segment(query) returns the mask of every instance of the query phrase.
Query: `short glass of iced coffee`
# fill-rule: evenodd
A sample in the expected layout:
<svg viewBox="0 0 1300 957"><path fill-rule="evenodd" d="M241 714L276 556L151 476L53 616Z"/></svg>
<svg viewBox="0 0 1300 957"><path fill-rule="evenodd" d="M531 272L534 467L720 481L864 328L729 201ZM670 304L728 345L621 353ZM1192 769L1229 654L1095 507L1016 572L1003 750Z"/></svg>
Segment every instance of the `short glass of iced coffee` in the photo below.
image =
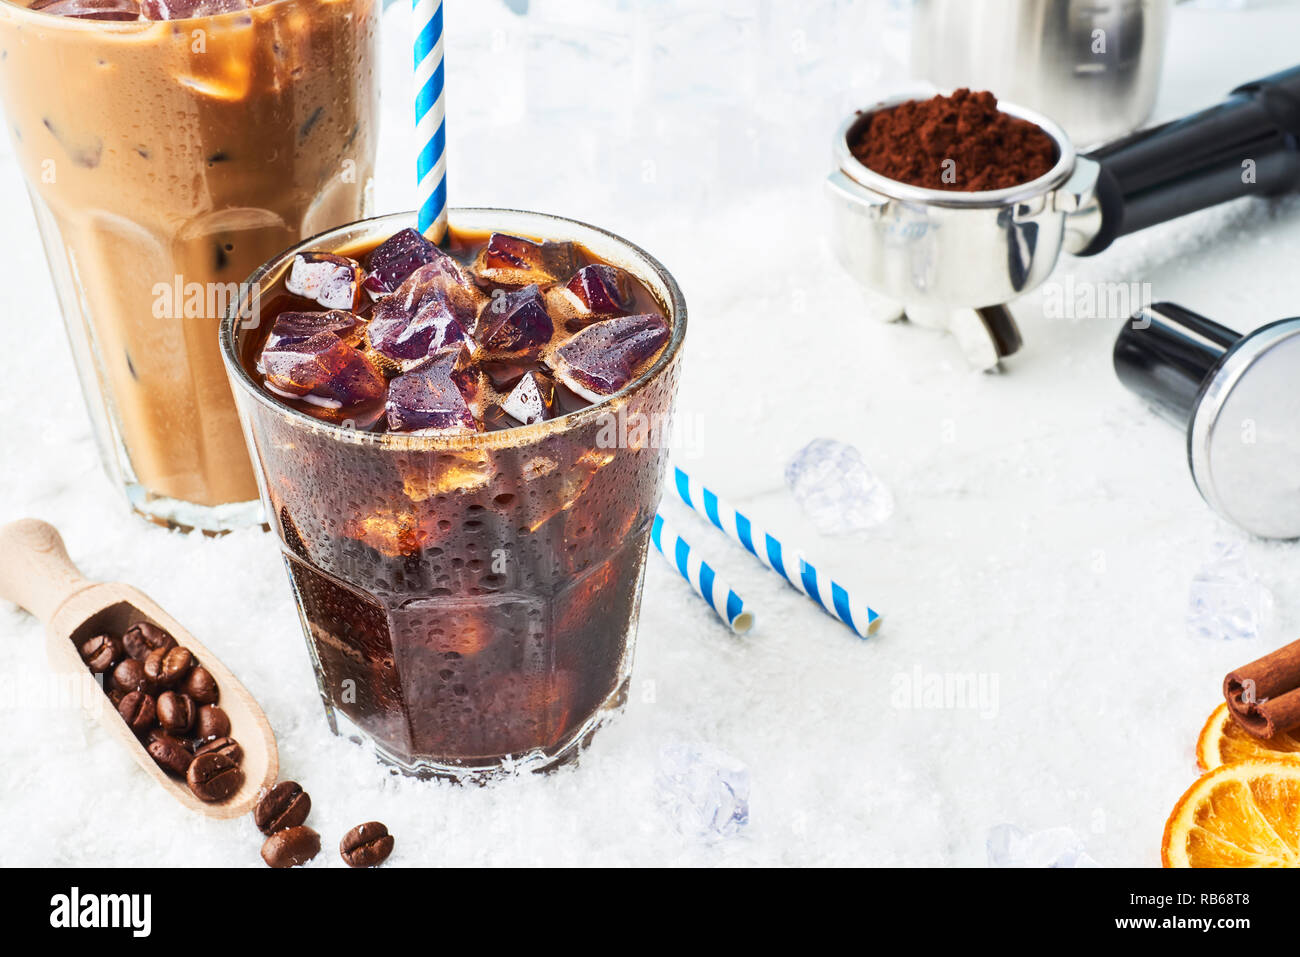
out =
<svg viewBox="0 0 1300 957"><path fill-rule="evenodd" d="M410 774L476 777L519 768L548 769L570 758L626 698L649 534L662 489L686 316L681 290L661 264L631 243L596 227L554 216L501 209L451 209L449 237L435 246L414 230L414 213L363 221L316 237L271 260L250 278L259 307L233 309L221 328L223 352L271 523L278 537L332 730L370 741L382 757Z"/></svg>

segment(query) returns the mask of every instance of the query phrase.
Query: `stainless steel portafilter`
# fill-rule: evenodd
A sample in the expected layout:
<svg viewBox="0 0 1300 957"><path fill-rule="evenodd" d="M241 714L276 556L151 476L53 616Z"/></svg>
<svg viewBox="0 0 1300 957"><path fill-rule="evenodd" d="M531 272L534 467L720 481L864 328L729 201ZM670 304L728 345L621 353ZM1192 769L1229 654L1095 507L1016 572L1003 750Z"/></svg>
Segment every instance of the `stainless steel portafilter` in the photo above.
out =
<svg viewBox="0 0 1300 957"><path fill-rule="evenodd" d="M1273 196L1300 186L1300 67L1238 87L1222 104L1138 133L1082 156L1053 121L1012 104L999 103L1001 110L1039 125L1055 141L1057 162L1046 174L1026 184L996 191L958 192L917 187L886 178L857 161L850 148L877 112L899 104L905 97L882 102L845 120L835 139L836 170L829 176L834 244L840 260L862 285L889 306L881 315L951 329L974 364L989 369L1020 346L1020 335L1006 304L1036 287L1052 272L1061 251L1093 256L1127 233L1244 195Z"/></svg>
<svg viewBox="0 0 1300 957"><path fill-rule="evenodd" d="M1223 517L1262 538L1300 539L1300 317L1278 320L1244 336L1212 320L1172 303L1157 303L1138 312L1121 330L1114 348L1114 366L1122 383L1149 403L1165 417L1186 429L1188 461L1194 482L1206 502Z"/></svg>

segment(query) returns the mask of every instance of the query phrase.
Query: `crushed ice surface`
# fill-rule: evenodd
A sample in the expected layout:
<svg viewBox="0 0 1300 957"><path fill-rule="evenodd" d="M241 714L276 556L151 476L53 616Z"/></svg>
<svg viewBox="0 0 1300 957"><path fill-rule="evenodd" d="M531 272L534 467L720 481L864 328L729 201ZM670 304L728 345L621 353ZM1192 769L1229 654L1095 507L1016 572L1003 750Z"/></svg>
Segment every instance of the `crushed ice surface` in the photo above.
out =
<svg viewBox="0 0 1300 957"><path fill-rule="evenodd" d="M986 845L989 867L1000 868L1089 868L1101 866L1089 854L1077 834L1069 827L1058 827L1030 833L1012 824L1003 824L990 829Z"/></svg>
<svg viewBox="0 0 1300 957"><path fill-rule="evenodd" d="M719 35L716 2L669 0L646 7L644 70L626 70L627 14L605 0L533 0L524 18L497 4L452 0L447 56L460 90L522 88L526 97L448 99L453 202L551 210L622 233L665 263L682 285L691 313L678 418L697 430L682 463L782 531L806 521L780 480L785 458L815 435L804 378L715 376L715 369L832 371L837 431L907 495L907 506L871 538L824 538L815 555L828 569L856 571L887 618L880 640L859 642L683 507L672 520L761 611L762 642L736 643L666 562L649 560L628 710L598 735L575 769L478 788L393 778L363 749L329 734L279 553L268 535L249 529L214 540L165 532L129 515L101 471L80 390L47 388L77 376L60 322L28 323L23 348L0 351L0 375L14 395L41 396L41 415L12 417L0 437L1 522L32 514L56 523L86 575L138 585L218 653L263 706L276 732L283 776L304 783L325 849L311 867L341 867L336 842L355 823L381 819L397 837L388 865L793 864L984 865L991 821L1082 823L1101 808L1107 827L1087 834L1089 852L1109 865L1155 866L1161 823L1194 774L1194 742L1224 673L1249 658L1235 642L1189 642L1184 621L1189 579L1219 527L1185 474L1185 438L1143 411L1115 380L1109 357L1117 322L1045 320L1034 295L1015 306L1027 346L996 382L971 371L942 335L857 314L858 286L845 276L821 232L827 137L845 115L905 73L908 39L866 20L879 5L825 1L768 5L766 28L752 0L735 9L739 29ZM250 820L213 821L190 813L156 787L103 732L63 709L14 709L0 694L0 844L9 865L263 866ZM1289 286L1250 278L1286 274L1300 255L1300 197L1232 204L1124 238L1097 258L1064 257L1054 276L1152 281L1155 292L1237 326L1295 313ZM664 741L695 729L742 755L753 770L752 819L739 838L708 844L681 838L658 806L652 777ZM1192 50L1222 48L1175 7L1189 45L1171 44L1166 75L1198 77L1198 83L1164 85L1160 121L1214 100L1238 82L1291 64L1295 31L1256 32L1248 68L1231 62L1202 79ZM410 208L409 159L416 154L409 57L381 57L384 115L375 212ZM928 671L1000 673L1003 700L998 718L890 707L891 679L918 664ZM17 277L48 272L20 172L9 157L0 203L15 224L6 253ZM48 675L42 625L0 601L0 676ZM1246 543L1251 564L1272 583L1293 580L1297 546ZM43 281L0 289L13 315L57 315L52 287ZM827 323L847 313L834 344L855 360L845 367L820 336L789 336L790 321ZM571 164L572 176L482 143L533 143ZM410 9L393 4L382 26L386 50L409 44ZM1278 632L1300 633L1300 608L1279 591ZM1117 657L1132 675L1161 677L1143 693L1114 678ZM1047 679L1061 689L1058 701L1011 694ZM801 271L773 283L774 255ZM629 102L652 122L627 125ZM557 463L539 455L531 469L545 475ZM665 150L664 129L685 147Z"/></svg>
<svg viewBox="0 0 1300 957"><path fill-rule="evenodd" d="M675 741L664 745L660 751L655 781L661 807L680 833L708 843L736 836L749 821L750 772L746 765L721 750L702 743Z"/></svg>
<svg viewBox="0 0 1300 957"><path fill-rule="evenodd" d="M818 438L803 447L791 460L785 469L785 481L792 494L816 529L823 535L846 534L875 527L887 521L893 515L894 503L892 493L869 468L856 447L832 439Z"/></svg>
<svg viewBox="0 0 1300 957"><path fill-rule="evenodd" d="M1205 562L1193 577L1189 588L1186 619L1189 632L1194 637L1217 640L1256 639L1266 634L1272 621L1274 605L1273 595L1251 566L1240 543L1215 542Z"/></svg>

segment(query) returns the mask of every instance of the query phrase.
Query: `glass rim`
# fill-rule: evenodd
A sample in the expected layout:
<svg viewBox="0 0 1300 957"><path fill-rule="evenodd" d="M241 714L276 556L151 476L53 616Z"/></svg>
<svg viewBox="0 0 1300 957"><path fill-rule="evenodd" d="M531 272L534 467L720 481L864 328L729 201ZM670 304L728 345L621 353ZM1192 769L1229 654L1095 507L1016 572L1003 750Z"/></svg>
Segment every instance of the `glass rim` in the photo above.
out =
<svg viewBox="0 0 1300 957"><path fill-rule="evenodd" d="M90 18L61 16L57 14L50 14L10 0L0 0L0 16L11 15L17 18L44 25L61 24L55 29L65 29L71 32L84 31L122 35L149 32L153 27L201 22L225 21L243 15L253 15L255 11L272 9L295 3L309 3L313 0L267 0L252 7L208 15L172 20L99 20ZM376 3L380 0L371 0Z"/></svg>
<svg viewBox="0 0 1300 957"><path fill-rule="evenodd" d="M350 443L389 448L399 451L457 451L506 448L537 443L546 438L563 434L609 415L612 408L641 392L673 364L680 352L686 334L687 306L676 280L661 262L637 245L608 230L575 219L536 211L490 207L449 207L448 220L453 223L457 213L533 217L542 222L567 224L599 234L625 250L652 274L668 293L668 301L659 303L669 314L671 339L654 362L632 382L598 402L550 420L493 431L458 434L375 433L338 425L319 419L278 400L248 373L241 359L239 333L250 291L259 291L263 278L278 270L283 271L299 252L338 247L340 238L351 234L361 227L394 227L386 234L375 228L374 235L386 237L402 228L417 226L417 211L404 211L358 220L306 238L259 266L245 281L238 297L220 323L220 347L231 387L298 426ZM628 270L645 282L634 268Z"/></svg>

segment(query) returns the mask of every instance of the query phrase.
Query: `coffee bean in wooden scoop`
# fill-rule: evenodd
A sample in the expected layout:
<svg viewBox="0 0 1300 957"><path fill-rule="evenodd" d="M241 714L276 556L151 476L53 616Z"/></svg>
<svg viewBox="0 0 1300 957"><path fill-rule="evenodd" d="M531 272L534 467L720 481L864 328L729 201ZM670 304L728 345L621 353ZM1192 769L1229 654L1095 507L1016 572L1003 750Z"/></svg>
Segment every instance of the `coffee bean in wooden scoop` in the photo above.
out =
<svg viewBox="0 0 1300 957"><path fill-rule="evenodd" d="M110 635L100 634L83 643L79 649L82 659L87 665L90 671L95 674L102 674L107 672L118 664L126 655L122 640Z"/></svg>
<svg viewBox="0 0 1300 957"><path fill-rule="evenodd" d="M159 648L166 650L177 645L175 638L167 631L149 622L141 621L129 628L122 637L126 652L133 658L143 662L149 652Z"/></svg>
<svg viewBox="0 0 1300 957"><path fill-rule="evenodd" d="M200 800L210 803L223 800L236 792L243 783L244 776L237 764L225 755L213 751L202 755L197 755L187 769L186 780L191 790Z"/></svg>

